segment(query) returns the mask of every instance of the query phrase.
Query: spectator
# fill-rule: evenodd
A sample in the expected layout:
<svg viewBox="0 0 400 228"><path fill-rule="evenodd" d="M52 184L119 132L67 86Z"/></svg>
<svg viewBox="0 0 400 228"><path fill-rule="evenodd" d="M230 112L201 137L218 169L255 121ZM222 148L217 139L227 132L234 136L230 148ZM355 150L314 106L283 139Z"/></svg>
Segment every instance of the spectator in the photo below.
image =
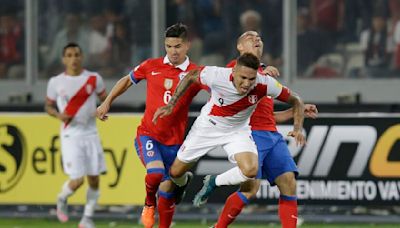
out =
<svg viewBox="0 0 400 228"><path fill-rule="evenodd" d="M322 34L318 29L311 29L311 20L310 13L308 9L304 7L298 10L297 19L297 40L298 46L297 44L298 49L297 54L297 66L299 75L304 76L305 71L307 70L312 63L316 62L319 57L324 54L328 52L324 43L320 41L325 39Z"/></svg>
<svg viewBox="0 0 400 228"><path fill-rule="evenodd" d="M311 0L310 5L310 9L312 21L313 26L318 29L325 33L327 33L327 37L331 39L325 43L329 45L333 48L335 47L339 34L343 29L344 23L343 18L344 20L344 0Z"/></svg>
<svg viewBox="0 0 400 228"><path fill-rule="evenodd" d="M0 78L6 78L4 77L13 78L22 78L24 75L23 70L24 72L23 59L24 55L23 50L23 38L21 25L18 23L16 18L11 14L7 13L0 16L0 42L1 46L0 53Z"/></svg>
<svg viewBox="0 0 400 228"><path fill-rule="evenodd" d="M392 40L388 33L386 17L380 13L378 13L373 16L372 20L372 24L370 28L362 32L360 39L360 44L365 54L365 60L366 72L365 72L367 76L378 77L388 73L391 57L393 51L393 47Z"/></svg>
<svg viewBox="0 0 400 228"><path fill-rule="evenodd" d="M131 51L130 46L129 37L126 24L122 22L116 22L114 25L114 35L111 39L111 57L110 61L108 65L113 68L109 74L113 75L120 74L124 74L129 73L125 70L130 70L125 67L131 65L130 56L131 58Z"/></svg>
<svg viewBox="0 0 400 228"><path fill-rule="evenodd" d="M48 75L53 75L57 72L63 69L63 66L59 63L59 59L62 55L63 48L67 43L72 42L79 43L82 48L82 53L88 53L89 41L89 35L87 31L83 27L81 23L80 15L73 13L68 13L65 17L65 27L59 31L56 35L47 58L46 64L48 73ZM84 59L84 64L86 64L87 59L88 58Z"/></svg>
<svg viewBox="0 0 400 228"><path fill-rule="evenodd" d="M101 72L101 68L106 67L110 58L110 53L108 52L110 48L110 41L111 37L108 37L107 30L107 22L105 16L102 14L94 14L90 19L90 27L88 39L88 52L89 58L88 67L93 68Z"/></svg>

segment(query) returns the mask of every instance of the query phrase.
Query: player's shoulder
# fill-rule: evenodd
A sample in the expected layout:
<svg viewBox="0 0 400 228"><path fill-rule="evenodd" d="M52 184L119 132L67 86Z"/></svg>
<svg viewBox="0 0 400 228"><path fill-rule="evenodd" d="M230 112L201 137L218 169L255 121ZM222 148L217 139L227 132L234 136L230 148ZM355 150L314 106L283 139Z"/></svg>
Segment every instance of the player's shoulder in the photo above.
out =
<svg viewBox="0 0 400 228"><path fill-rule="evenodd" d="M61 72L63 73L59 73L58 75L51 76L49 79L48 83L56 83L58 81L64 80L62 79L66 77L64 77L64 72Z"/></svg>
<svg viewBox="0 0 400 228"><path fill-rule="evenodd" d="M99 73L94 71L90 71L85 69L82 73L82 75L89 77L90 76L94 76L102 78L102 77Z"/></svg>
<svg viewBox="0 0 400 228"><path fill-rule="evenodd" d="M188 71L199 68L199 66L193 62L190 61L186 71Z"/></svg>
<svg viewBox="0 0 400 228"><path fill-rule="evenodd" d="M162 64L163 64L163 59L165 58L161 57L157 57L159 58L151 58L147 59L140 64L142 66L158 66Z"/></svg>
<svg viewBox="0 0 400 228"><path fill-rule="evenodd" d="M237 60L236 62L236 59L234 59L230 61L226 66L226 67L231 68L233 68L236 64Z"/></svg>

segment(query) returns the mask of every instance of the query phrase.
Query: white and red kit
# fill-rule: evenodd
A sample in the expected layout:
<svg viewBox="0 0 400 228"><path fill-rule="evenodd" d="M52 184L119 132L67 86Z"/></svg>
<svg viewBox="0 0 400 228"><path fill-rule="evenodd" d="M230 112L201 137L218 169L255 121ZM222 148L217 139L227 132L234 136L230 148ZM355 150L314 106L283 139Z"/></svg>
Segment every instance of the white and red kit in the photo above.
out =
<svg viewBox="0 0 400 228"><path fill-rule="evenodd" d="M51 78L48 83L47 90L47 99L56 102L59 112L64 113L72 117L70 122L62 124L60 132L64 171L73 179L81 177L85 175L97 175L106 170L103 152L97 130L96 125L96 100L98 95L105 92L105 88L102 77L94 72L83 70L81 74L77 76L69 76L65 72Z"/></svg>
<svg viewBox="0 0 400 228"><path fill-rule="evenodd" d="M196 120L191 129L186 139L178 153L178 158L182 161L188 163L193 162L197 160L215 147L220 146L227 152L229 160L234 163L234 157L235 153L248 152L258 153L252 137L249 124L249 119L259 101L264 97L268 95L286 103L290 95L290 91L273 78L269 76L265 76L258 73L255 84L250 88L248 93L244 95L239 95L233 83L232 68L210 67L204 67L201 72L199 79L202 84L208 86L211 91L211 96L208 102L203 107L200 115Z"/></svg>

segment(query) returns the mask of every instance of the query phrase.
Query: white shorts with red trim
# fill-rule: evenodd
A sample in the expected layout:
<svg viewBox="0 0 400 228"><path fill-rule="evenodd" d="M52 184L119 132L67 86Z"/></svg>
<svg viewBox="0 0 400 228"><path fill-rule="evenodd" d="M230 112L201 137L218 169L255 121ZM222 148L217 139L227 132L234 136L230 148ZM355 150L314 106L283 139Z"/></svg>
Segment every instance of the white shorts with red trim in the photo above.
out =
<svg viewBox="0 0 400 228"><path fill-rule="evenodd" d="M257 148L252 138L250 129L249 127L237 128L230 131L225 129L223 130L216 128L212 121L196 120L184 142L177 154L177 158L181 161L187 163L195 162L212 150L218 147L222 147L226 153L230 162L236 163L234 156L239 153L250 152L257 154Z"/></svg>
<svg viewBox="0 0 400 228"><path fill-rule="evenodd" d="M103 150L100 140L99 136L97 135L83 136L71 136L65 135L61 136L61 141L62 157L64 172L69 175L70 179L76 179L88 175L92 176L96 176L106 171L106 167Z"/></svg>

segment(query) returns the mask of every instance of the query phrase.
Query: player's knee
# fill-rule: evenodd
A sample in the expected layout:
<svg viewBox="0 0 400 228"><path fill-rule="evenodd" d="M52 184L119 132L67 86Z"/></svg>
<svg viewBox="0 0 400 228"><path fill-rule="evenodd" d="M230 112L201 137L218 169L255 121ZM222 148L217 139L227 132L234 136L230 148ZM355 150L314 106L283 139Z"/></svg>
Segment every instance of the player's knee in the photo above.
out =
<svg viewBox="0 0 400 228"><path fill-rule="evenodd" d="M173 178L177 178L181 177L184 173L179 170L179 169L172 167L171 166L170 173L170 177Z"/></svg>
<svg viewBox="0 0 400 228"><path fill-rule="evenodd" d="M99 177L97 176L88 176L88 182L89 186L93 189L98 189L99 185Z"/></svg>
<svg viewBox="0 0 400 228"><path fill-rule="evenodd" d="M82 186L84 182L84 178L83 177L79 177L81 178L78 178L70 180L70 185L71 189L77 190L75 189L77 189L81 186Z"/></svg>
<svg viewBox="0 0 400 228"><path fill-rule="evenodd" d="M285 173L278 177L276 183L278 186L281 192L289 195L293 195L296 194L296 181L295 176L293 172L287 172L289 173Z"/></svg>
<svg viewBox="0 0 400 228"><path fill-rule="evenodd" d="M258 168L258 166L257 165L247 164L248 165L243 165L241 168L241 170L244 176L248 177L249 178L255 178L257 174Z"/></svg>

